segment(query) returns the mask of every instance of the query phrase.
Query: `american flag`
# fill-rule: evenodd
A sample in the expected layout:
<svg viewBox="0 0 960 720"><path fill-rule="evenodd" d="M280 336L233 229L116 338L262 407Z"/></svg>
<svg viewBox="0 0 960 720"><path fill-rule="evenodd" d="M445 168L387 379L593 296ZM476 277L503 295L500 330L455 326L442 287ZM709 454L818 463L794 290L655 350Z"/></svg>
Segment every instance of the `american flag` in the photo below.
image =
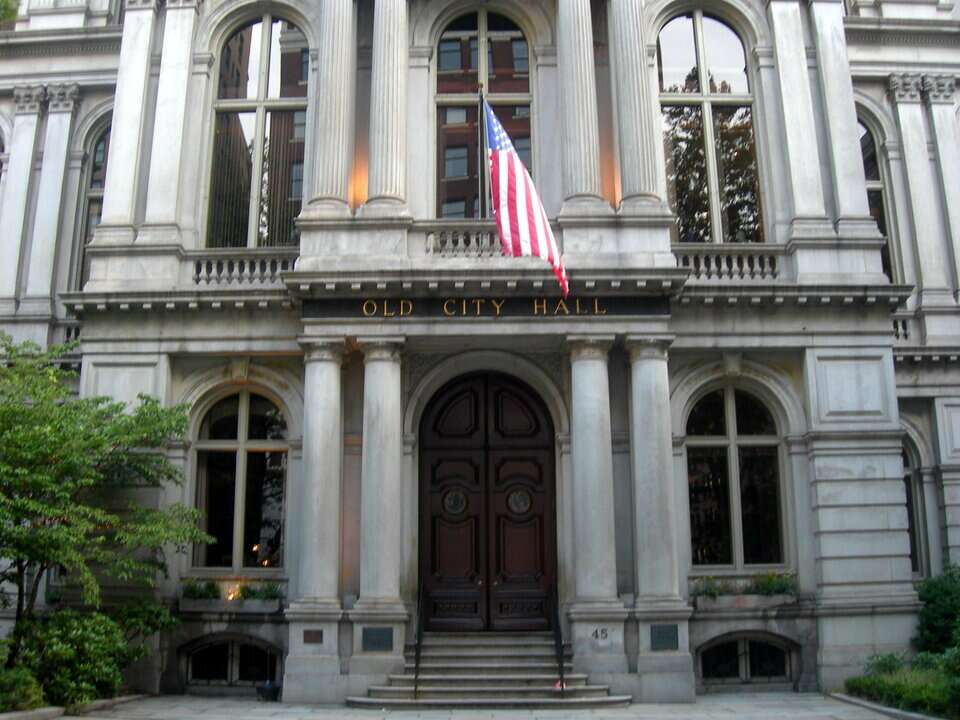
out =
<svg viewBox="0 0 960 720"><path fill-rule="evenodd" d="M498 230L503 254L512 257L538 257L550 263L565 298L569 290L568 277L555 238L532 180L510 139L488 103L483 100L486 123L487 144L491 183L492 207Z"/></svg>

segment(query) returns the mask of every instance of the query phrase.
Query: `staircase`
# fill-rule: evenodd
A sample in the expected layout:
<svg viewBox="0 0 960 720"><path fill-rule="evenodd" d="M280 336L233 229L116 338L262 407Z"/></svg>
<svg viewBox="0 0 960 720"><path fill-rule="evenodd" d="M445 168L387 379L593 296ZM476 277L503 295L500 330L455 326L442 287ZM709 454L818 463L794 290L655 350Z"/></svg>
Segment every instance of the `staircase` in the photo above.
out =
<svg viewBox="0 0 960 720"><path fill-rule="evenodd" d="M415 681L415 646L407 645L405 673L388 676L388 685L370 687L368 697L350 697L346 703L353 707L401 709L462 708L544 708L581 709L624 706L631 702L632 697L611 695L606 685L590 685L588 675L572 673L572 648L565 644L564 661L565 691L557 687L559 676L552 632L537 633L424 633L419 674Z"/></svg>

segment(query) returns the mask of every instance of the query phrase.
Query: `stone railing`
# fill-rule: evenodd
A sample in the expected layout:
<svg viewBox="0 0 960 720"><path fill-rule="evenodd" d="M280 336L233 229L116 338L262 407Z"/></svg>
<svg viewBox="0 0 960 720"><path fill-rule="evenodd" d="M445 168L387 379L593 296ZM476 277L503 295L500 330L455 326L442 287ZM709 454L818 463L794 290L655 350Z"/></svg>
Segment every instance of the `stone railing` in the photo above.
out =
<svg viewBox="0 0 960 720"><path fill-rule="evenodd" d="M193 283L202 288L237 288L245 286L282 286L281 273L293 270L299 251L298 246L289 248L207 250L188 253L188 259L193 268Z"/></svg>
<svg viewBox="0 0 960 720"><path fill-rule="evenodd" d="M895 313L892 318L894 340L896 344L918 344L920 341L917 331L916 319L912 313Z"/></svg>
<svg viewBox="0 0 960 720"><path fill-rule="evenodd" d="M498 233L493 222L464 220L455 224L448 221L441 221L423 224L426 255L444 258L454 258L469 257L474 258L497 257L501 255Z"/></svg>
<svg viewBox="0 0 960 720"><path fill-rule="evenodd" d="M783 245L741 244L713 245L709 244L676 244L671 248L677 260L678 267L691 270L691 281L762 281L767 282L785 279L786 250Z"/></svg>

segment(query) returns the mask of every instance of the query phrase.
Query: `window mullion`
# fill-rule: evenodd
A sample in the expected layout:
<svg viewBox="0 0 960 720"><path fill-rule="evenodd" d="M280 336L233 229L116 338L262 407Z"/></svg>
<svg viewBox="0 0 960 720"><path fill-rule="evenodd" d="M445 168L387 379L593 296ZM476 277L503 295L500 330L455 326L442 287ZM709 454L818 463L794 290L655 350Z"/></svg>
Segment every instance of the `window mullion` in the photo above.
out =
<svg viewBox="0 0 960 720"><path fill-rule="evenodd" d="M728 473L730 480L730 493L731 533L733 541L733 557L735 567L740 568L744 567L744 558L740 490L739 462L735 404L735 394L732 387L727 387L724 392L725 408L725 415L727 423L728 446Z"/></svg>
<svg viewBox="0 0 960 720"><path fill-rule="evenodd" d="M489 70L487 58L487 29L488 25L487 18L487 12L481 9L478 13L478 64L478 80L485 92L488 90L489 82Z"/></svg>
<svg viewBox="0 0 960 720"><path fill-rule="evenodd" d="M249 391L240 392L239 403L238 440L236 465L234 539L233 547L234 551L234 568L242 572L244 565L243 561L244 553L244 520L246 493L247 442L249 419Z"/></svg>
<svg viewBox="0 0 960 720"><path fill-rule="evenodd" d="M255 137L251 167L251 181L250 204L249 212L250 216L247 246L255 249L259 244L260 207L261 201L263 158L265 145L266 109L261 105L257 108Z"/></svg>
<svg viewBox="0 0 960 720"><path fill-rule="evenodd" d="M719 173L716 153L712 109L712 103L706 99L701 106L703 116L702 120L704 131L705 153L707 168L712 241L719 244L723 242L723 231L721 217L721 208L719 192Z"/></svg>

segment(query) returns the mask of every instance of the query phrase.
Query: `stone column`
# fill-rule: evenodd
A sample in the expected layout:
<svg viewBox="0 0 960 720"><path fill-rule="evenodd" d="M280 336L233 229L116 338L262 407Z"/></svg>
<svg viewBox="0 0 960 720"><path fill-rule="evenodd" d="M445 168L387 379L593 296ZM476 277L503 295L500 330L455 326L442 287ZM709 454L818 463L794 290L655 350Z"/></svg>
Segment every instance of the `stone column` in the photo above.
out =
<svg viewBox="0 0 960 720"><path fill-rule="evenodd" d="M319 43L316 141L314 172L314 196L302 212L303 218L346 217L350 215L349 188L353 154L353 134L352 125L354 105L355 45L355 30L354 3L350 0L325 0L320 5L320 39Z"/></svg>
<svg viewBox="0 0 960 720"><path fill-rule="evenodd" d="M793 214L791 237L798 238L832 236L834 232L826 217L823 189L820 172L821 166L804 37L798 0L768 0L768 9L774 37L777 70L781 89L780 94L784 124Z"/></svg>
<svg viewBox="0 0 960 720"><path fill-rule="evenodd" d="M358 340L364 355L363 427L361 469L361 520L360 595L354 610L349 614L354 623L354 654L351 664L351 674L378 674L402 667L403 659L404 628L407 614L400 596L402 519L402 474L403 448L400 352L403 338L362 339Z"/></svg>
<svg viewBox="0 0 960 720"><path fill-rule="evenodd" d="M179 229L179 194L184 148L188 93L191 73L194 26L199 7L203 0L167 0L166 5L162 51L145 216L145 225L138 238L144 242L177 244L181 241Z"/></svg>
<svg viewBox="0 0 960 720"><path fill-rule="evenodd" d="M598 116L592 23L590 0L564 0L558 3L558 59L561 82L561 101L563 124L563 145L564 204L560 216L592 215L611 211L601 196L602 185L600 175Z"/></svg>
<svg viewBox="0 0 960 720"><path fill-rule="evenodd" d="M819 74L831 161L830 165L836 209L838 233L842 235L879 239L879 231L869 212L866 190L864 169L859 144L851 140L858 137L857 118L843 22L844 14L842 0L810 0L810 9L817 52ZM793 120L787 115L788 125Z"/></svg>
<svg viewBox="0 0 960 720"><path fill-rule="evenodd" d="M960 288L960 210L960 204L957 200L957 193L960 186L960 134L957 127L957 116L955 112L955 78L949 75L930 75L923 78L923 96L927 105L933 133L933 137L939 174L938 195L945 209L946 238L949 238L948 247L953 248L954 278Z"/></svg>
<svg viewBox="0 0 960 720"><path fill-rule="evenodd" d="M610 0L609 7L610 18L609 27L612 56L612 70L615 84L617 106L615 115L618 131L621 192L620 213L633 213L654 210L663 210L664 200L661 175L658 170L657 154L662 146L659 129L654 124L654 105L646 72L646 43L643 33L643 0Z"/></svg>
<svg viewBox="0 0 960 720"><path fill-rule="evenodd" d="M346 691L340 673L339 642L339 622L342 616L339 590L341 534L341 473L343 449L341 368L344 346L343 338L312 338L303 341L305 369L303 451L300 490L292 506L298 513L299 564L295 599L285 613L289 624L290 650L285 663L284 696L288 702L341 702Z"/></svg>
<svg viewBox="0 0 960 720"><path fill-rule="evenodd" d="M571 356L571 426L575 555L574 605L569 611L575 647L575 660L578 670L589 667L593 672L620 673L626 671L623 636L626 611L618 596L614 518L614 490L608 355L613 336L576 336L568 338Z"/></svg>
<svg viewBox="0 0 960 720"><path fill-rule="evenodd" d="M921 479L921 486L924 524L922 530L923 536L923 547L927 548L928 571L930 575L941 575L944 569L943 544L941 536L940 495L938 473L936 467L921 467L919 471Z"/></svg>
<svg viewBox="0 0 960 720"><path fill-rule="evenodd" d="M890 76L888 82L889 94L895 108L906 175L913 234L918 268L919 304L921 310L932 307L954 307L950 278L954 265L952 249L944 243L937 183L932 165L929 158L927 124L922 103L922 79L920 75L908 73ZM953 319L939 313L923 317L928 338L955 334Z"/></svg>
<svg viewBox="0 0 960 720"><path fill-rule="evenodd" d="M363 213L368 216L395 216L408 214L406 196L406 143L408 52L409 45L407 0L375 0L372 68L369 144L369 183L368 200Z"/></svg>
<svg viewBox="0 0 960 720"><path fill-rule="evenodd" d="M57 243L58 239L73 116L76 103L79 96L79 87L75 84L49 87L47 91L48 113L43 150L43 163L41 168L27 281L25 304L30 305L30 312L51 316L53 310L52 284Z"/></svg>
<svg viewBox="0 0 960 720"><path fill-rule="evenodd" d="M121 244L134 242L138 192L145 147L144 132L154 29L156 17L157 0L125 0L126 4L114 102L111 136L104 191L102 220L95 232L93 244Z"/></svg>
<svg viewBox="0 0 960 720"><path fill-rule="evenodd" d="M640 696L644 701L671 702L693 701L695 693L694 673L689 647L688 620L693 610L680 597L680 573L676 523L678 506L675 493L667 348L671 340L627 336L626 346L629 353L631 373L630 414L630 438L634 488L637 602L634 615L638 623L639 637L638 669ZM669 643L653 642L654 634L668 634Z"/></svg>
<svg viewBox="0 0 960 720"><path fill-rule="evenodd" d="M6 185L0 208L0 250L4 261L0 265L0 312L11 314L14 310L14 299L18 293L19 268L27 222L27 210L38 136L39 117L46 90L40 86L14 88L15 114L12 133L8 145L9 159L6 171Z"/></svg>
<svg viewBox="0 0 960 720"><path fill-rule="evenodd" d="M943 554L942 559L944 563L960 564L960 465L943 465L940 472L942 487L944 523Z"/></svg>

